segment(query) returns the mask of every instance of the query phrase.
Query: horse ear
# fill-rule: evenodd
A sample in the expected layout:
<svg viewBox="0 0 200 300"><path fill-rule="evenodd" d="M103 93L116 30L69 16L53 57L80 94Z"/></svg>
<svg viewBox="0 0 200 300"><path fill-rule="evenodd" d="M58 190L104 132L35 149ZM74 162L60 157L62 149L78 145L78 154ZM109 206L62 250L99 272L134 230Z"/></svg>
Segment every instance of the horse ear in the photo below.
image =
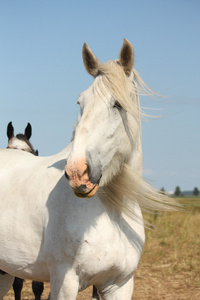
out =
<svg viewBox="0 0 200 300"><path fill-rule="evenodd" d="M32 134L32 128L30 124L31 123L27 123L27 127L25 128L25 132L24 133L25 137L29 140Z"/></svg>
<svg viewBox="0 0 200 300"><path fill-rule="evenodd" d="M122 48L121 49L119 56L119 60L120 64L123 68L126 75L129 76L131 71L133 67L134 61L134 50L132 44L126 39L124 39Z"/></svg>
<svg viewBox="0 0 200 300"><path fill-rule="evenodd" d="M87 72L94 77L96 77L98 75L99 71L99 62L97 58L94 54L90 49L86 42L84 44L82 50L82 54L84 65L86 69Z"/></svg>
<svg viewBox="0 0 200 300"><path fill-rule="evenodd" d="M9 122L8 126L7 124L7 135L8 139L12 139L10 138L14 137L14 129L12 125L12 122Z"/></svg>

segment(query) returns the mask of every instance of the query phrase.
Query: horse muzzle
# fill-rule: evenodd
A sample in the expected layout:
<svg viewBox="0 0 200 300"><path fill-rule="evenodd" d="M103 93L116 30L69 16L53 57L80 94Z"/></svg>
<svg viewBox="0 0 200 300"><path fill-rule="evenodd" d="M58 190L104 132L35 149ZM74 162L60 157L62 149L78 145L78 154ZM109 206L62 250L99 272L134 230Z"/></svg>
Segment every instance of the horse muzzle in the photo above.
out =
<svg viewBox="0 0 200 300"><path fill-rule="evenodd" d="M89 169L86 163L86 159L82 159L77 162L68 161L65 167L65 176L68 180L71 187L74 193L77 197L86 198L88 198L94 196L98 189L98 183L92 183L90 179L89 178Z"/></svg>
<svg viewBox="0 0 200 300"><path fill-rule="evenodd" d="M79 190L78 191L73 189L74 193L77 197L84 198L88 198L93 197L96 193L98 189L98 185L94 185L94 187L88 192L84 192L84 193Z"/></svg>

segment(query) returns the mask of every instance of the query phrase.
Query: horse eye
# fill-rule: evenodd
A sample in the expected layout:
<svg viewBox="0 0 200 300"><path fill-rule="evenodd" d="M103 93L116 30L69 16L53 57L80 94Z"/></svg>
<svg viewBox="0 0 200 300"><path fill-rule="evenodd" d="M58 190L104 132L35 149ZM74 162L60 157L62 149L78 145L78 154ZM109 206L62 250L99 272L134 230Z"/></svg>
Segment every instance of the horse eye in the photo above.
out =
<svg viewBox="0 0 200 300"><path fill-rule="evenodd" d="M119 109L123 108L122 107L117 100L116 102L115 100L114 106L115 108Z"/></svg>

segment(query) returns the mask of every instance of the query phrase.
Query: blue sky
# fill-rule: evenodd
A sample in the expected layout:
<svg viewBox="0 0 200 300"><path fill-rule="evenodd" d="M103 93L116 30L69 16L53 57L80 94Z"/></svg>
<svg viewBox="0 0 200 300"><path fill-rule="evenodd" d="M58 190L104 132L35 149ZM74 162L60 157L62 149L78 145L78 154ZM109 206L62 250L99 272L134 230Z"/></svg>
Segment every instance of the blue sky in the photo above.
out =
<svg viewBox="0 0 200 300"><path fill-rule="evenodd" d="M34 0L0 0L0 147L4 149L7 145L6 129L8 122L12 121L15 128L15 133L23 132L27 122L31 123L33 130L31 141L35 148L39 148L39 155L44 156L55 154L64 148L70 141L73 125L76 120L79 109L76 103L79 94L91 84L93 79L86 73L82 61L82 46L85 41L101 61L118 58L119 52L123 42L123 38L127 38L133 44L135 52L135 67L147 84L168 98L162 98L157 101L148 97L141 97L141 106L151 108L144 111L149 114L164 116L155 120L151 118L142 124L143 138L144 175L158 189L164 187L166 191L174 190L178 184L182 190L192 190L196 185L200 190L200 88L200 0L142 0L138 1L130 0L100 0L68 1Z"/></svg>

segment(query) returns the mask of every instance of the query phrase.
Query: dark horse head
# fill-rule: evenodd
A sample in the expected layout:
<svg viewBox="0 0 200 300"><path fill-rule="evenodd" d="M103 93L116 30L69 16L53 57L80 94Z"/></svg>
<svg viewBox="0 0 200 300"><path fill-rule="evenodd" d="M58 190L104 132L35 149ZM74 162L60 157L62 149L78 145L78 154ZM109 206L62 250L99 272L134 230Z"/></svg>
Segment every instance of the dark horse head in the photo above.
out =
<svg viewBox="0 0 200 300"><path fill-rule="evenodd" d="M32 134L32 128L30 123L28 123L25 129L24 134L20 134L20 133L15 136L14 133L14 129L11 121L8 125L7 127L7 131L8 143L7 149L16 149L25 151L33 154L37 156L38 156L38 150L34 150L33 146L32 145L29 140Z"/></svg>

